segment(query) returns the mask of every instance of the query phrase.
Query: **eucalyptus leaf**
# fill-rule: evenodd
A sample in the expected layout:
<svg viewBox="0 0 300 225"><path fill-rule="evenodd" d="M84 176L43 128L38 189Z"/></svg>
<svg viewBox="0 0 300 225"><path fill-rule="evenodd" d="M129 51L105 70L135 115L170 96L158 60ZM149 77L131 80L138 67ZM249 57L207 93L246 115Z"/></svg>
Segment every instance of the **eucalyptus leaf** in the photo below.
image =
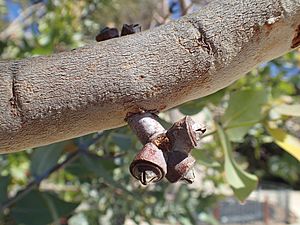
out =
<svg viewBox="0 0 300 225"><path fill-rule="evenodd" d="M300 117L300 104L296 104L290 105L285 104L283 105L279 105L275 107L274 106L274 110L278 113L282 115L291 116Z"/></svg>
<svg viewBox="0 0 300 225"><path fill-rule="evenodd" d="M16 203L14 207L12 208L11 213L13 218L17 223L25 225L45 225L49 224L53 222L57 222L60 218L64 216L68 216L70 213L74 211L79 204L77 203L72 203L66 202L60 199L55 195L51 193L34 191L32 191Z"/></svg>
<svg viewBox="0 0 300 225"><path fill-rule="evenodd" d="M237 91L231 94L229 101L228 106L221 120L223 125L227 128L227 135L231 141L240 142L244 139L243 138L250 128L257 123L263 118L262 107L267 101L268 94L268 90L264 89L260 89L256 88L256 89L243 90Z"/></svg>
<svg viewBox="0 0 300 225"><path fill-rule="evenodd" d="M287 133L283 130L279 128L271 128L270 126L266 125L266 127L271 136L274 138L276 144L293 156L299 161L300 161L300 140L297 138Z"/></svg>
<svg viewBox="0 0 300 225"><path fill-rule="evenodd" d="M126 193L131 195L131 192L130 192L124 187L121 184L114 180L113 175L113 170L111 167L113 163L111 160L103 159L94 155L86 154L82 156L82 162L87 169L95 174L99 177L102 177L104 182L105 183L110 186L123 191Z"/></svg>
<svg viewBox="0 0 300 225"><path fill-rule="evenodd" d="M204 150L194 149L195 150L191 151L193 156L197 161L199 163L207 167L212 167L216 168L221 166L219 162L216 162L216 161L212 159L208 156L207 155Z"/></svg>
<svg viewBox="0 0 300 225"><path fill-rule="evenodd" d="M130 149L132 146L131 140L130 136L123 134L117 133L113 133L112 135L112 139L114 143L115 143L119 146L121 150L130 150Z"/></svg>
<svg viewBox="0 0 300 225"><path fill-rule="evenodd" d="M217 130L218 136L220 140L221 146L224 152L225 158L225 166L224 164L225 173L227 180L231 187L235 195L240 201L244 201L257 186L258 180L256 176L248 173L243 170L238 166L233 157L231 144L226 134L223 129L220 125L217 125Z"/></svg>
<svg viewBox="0 0 300 225"><path fill-rule="evenodd" d="M180 112L186 115L193 115L198 113L199 112L208 104L218 105L224 96L225 94L225 89L222 89L210 95L200 98L196 100L191 101L184 104L179 108Z"/></svg>
<svg viewBox="0 0 300 225"><path fill-rule="evenodd" d="M82 162L82 159L79 157L73 161L65 167L65 171L69 172L70 173L81 179L81 178L85 178L92 177L92 173L91 175L90 170L88 170Z"/></svg>
<svg viewBox="0 0 300 225"><path fill-rule="evenodd" d="M62 153L68 141L64 141L66 142L61 142L42 147L36 148L33 152L31 159L30 170L32 175L35 176L39 176L43 174L52 167L56 164Z"/></svg>
<svg viewBox="0 0 300 225"><path fill-rule="evenodd" d="M0 176L0 206L6 199L7 201L7 191L9 190L7 190L10 179L10 177L8 176Z"/></svg>

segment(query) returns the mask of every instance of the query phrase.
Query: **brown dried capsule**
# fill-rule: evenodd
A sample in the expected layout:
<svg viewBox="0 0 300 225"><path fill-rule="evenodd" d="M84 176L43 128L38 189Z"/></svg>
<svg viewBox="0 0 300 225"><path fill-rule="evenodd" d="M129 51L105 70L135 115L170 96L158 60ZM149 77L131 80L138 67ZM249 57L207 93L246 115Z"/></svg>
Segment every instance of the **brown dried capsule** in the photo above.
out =
<svg viewBox="0 0 300 225"><path fill-rule="evenodd" d="M121 32L121 36L124 36L136 33L141 32L141 26L138 24L123 24L123 26Z"/></svg>
<svg viewBox="0 0 300 225"><path fill-rule="evenodd" d="M192 184L194 182L195 178L194 168L191 168L181 179L181 180L187 182L185 183Z"/></svg>
<svg viewBox="0 0 300 225"><path fill-rule="evenodd" d="M188 153L194 148L197 146L201 136L206 130L204 127L199 124L195 123L189 116L187 116L177 122L167 131L166 135L169 139L172 144L172 151L178 151Z"/></svg>
<svg viewBox="0 0 300 225"><path fill-rule="evenodd" d="M157 146L152 143L147 143L139 153L138 153L133 161L130 166L130 171L133 176L137 179L144 185L146 185L152 182L157 182L161 180L166 174L167 170L167 166L165 158L163 153Z"/></svg>
<svg viewBox="0 0 300 225"><path fill-rule="evenodd" d="M174 183L180 180L184 180L188 182L188 183L192 183L194 178L193 169L193 167L196 161L191 155L182 152L176 151L172 152L168 152L167 168L167 172L166 177L171 183Z"/></svg>
<svg viewBox="0 0 300 225"><path fill-rule="evenodd" d="M99 42L104 41L110 39L119 37L119 31L115 28L111 28L105 27L105 28L100 31L100 32L96 37L96 41Z"/></svg>

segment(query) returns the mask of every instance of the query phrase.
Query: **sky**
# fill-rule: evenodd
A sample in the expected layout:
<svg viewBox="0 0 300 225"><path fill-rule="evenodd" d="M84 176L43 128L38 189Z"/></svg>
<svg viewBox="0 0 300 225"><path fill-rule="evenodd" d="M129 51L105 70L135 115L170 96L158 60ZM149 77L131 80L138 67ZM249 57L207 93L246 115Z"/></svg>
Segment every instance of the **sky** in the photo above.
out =
<svg viewBox="0 0 300 225"><path fill-rule="evenodd" d="M2 18L7 21L13 21L19 14L22 10L20 4L12 0L5 0L5 1L7 8L7 14L3 16L2 14L1 16ZM168 0L169 7L171 12L171 15L172 19L176 19L180 18L182 13L180 5L179 0ZM285 73L286 71L285 77L291 77L296 75L299 74L300 70L299 68L292 67L294 68L284 68L286 69ZM270 75L273 76L279 75L277 74L281 72L281 71L275 64L271 64L270 69ZM38 33L38 25L36 24L32 24L34 25L30 28L31 32L34 30L34 32ZM38 1L34 0L30 1L33 3Z"/></svg>
<svg viewBox="0 0 300 225"><path fill-rule="evenodd" d="M14 20L19 14L21 10L21 8L19 4L14 2L13 0L5 0L6 5L7 7L7 11L8 11L6 15L4 17L5 20L10 21Z"/></svg>

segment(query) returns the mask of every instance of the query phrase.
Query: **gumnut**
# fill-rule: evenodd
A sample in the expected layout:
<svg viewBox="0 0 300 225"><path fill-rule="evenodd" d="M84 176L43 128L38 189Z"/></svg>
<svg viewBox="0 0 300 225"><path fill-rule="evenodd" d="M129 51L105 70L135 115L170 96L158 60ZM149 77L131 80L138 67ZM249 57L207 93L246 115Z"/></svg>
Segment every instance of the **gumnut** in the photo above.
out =
<svg viewBox="0 0 300 225"><path fill-rule="evenodd" d="M147 143L137 155L133 161L130 166L130 171L133 176L137 179L144 185L146 185L153 182L157 182L161 180L166 175L167 171L167 166L165 158L163 153L155 144L151 143Z"/></svg>
<svg viewBox="0 0 300 225"><path fill-rule="evenodd" d="M167 178L169 182L174 183L180 180L183 180L189 183L193 183L195 177L193 169L193 167L196 161L191 155L183 152L177 151L171 151L173 152L169 152L167 158L168 158L167 163L167 171L166 178Z"/></svg>
<svg viewBox="0 0 300 225"><path fill-rule="evenodd" d="M115 28L111 28L105 27L105 28L100 31L100 32L96 37L96 41L99 42L104 41L110 39L119 37L119 31Z"/></svg>
<svg viewBox="0 0 300 225"><path fill-rule="evenodd" d="M166 135L169 139L172 144L172 151L178 151L186 153L190 153L190 151L198 145L201 137L206 130L203 126L199 124L194 122L191 117L187 116L177 122L167 131Z"/></svg>
<svg viewBox="0 0 300 225"><path fill-rule="evenodd" d="M136 33L141 32L141 26L138 24L123 24L123 26L121 32L121 36L124 36Z"/></svg>

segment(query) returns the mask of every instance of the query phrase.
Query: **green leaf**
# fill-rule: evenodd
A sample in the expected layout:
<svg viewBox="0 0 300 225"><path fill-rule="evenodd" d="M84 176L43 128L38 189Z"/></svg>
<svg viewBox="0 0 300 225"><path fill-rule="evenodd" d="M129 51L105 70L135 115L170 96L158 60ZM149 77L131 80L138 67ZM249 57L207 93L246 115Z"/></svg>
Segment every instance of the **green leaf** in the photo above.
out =
<svg viewBox="0 0 300 225"><path fill-rule="evenodd" d="M70 215L69 214L80 204L76 203L71 203L63 201L53 194L45 192L32 191L16 203L15 207L11 209L12 216L16 221L18 223L26 225L46 225L50 223L58 221L61 217Z"/></svg>
<svg viewBox="0 0 300 225"><path fill-rule="evenodd" d="M201 220L202 221L208 224L215 225L219 225L219 222L218 221L213 214L209 214L205 212L201 212L199 216Z"/></svg>
<svg viewBox="0 0 300 225"><path fill-rule="evenodd" d="M64 147L68 142L67 141L63 142L57 143L42 147L36 148L33 152L31 159L30 171L33 176L38 176L43 174L44 172L48 170L56 164L64 149Z"/></svg>
<svg viewBox="0 0 300 225"><path fill-rule="evenodd" d="M91 171L87 169L82 162L81 158L77 158L65 167L65 171L66 171L74 175L79 178L85 178L90 177L93 175L89 172Z"/></svg>
<svg viewBox="0 0 300 225"><path fill-rule="evenodd" d="M7 191L9 190L7 190L10 179L10 177L8 176L0 176L0 206L6 199L7 201Z"/></svg>
<svg viewBox="0 0 300 225"><path fill-rule="evenodd" d="M265 89L252 89L248 90L244 90L238 91L231 93L228 105L224 115L221 120L224 127L228 128L226 133L231 141L240 142L244 139L243 138L250 128L261 120L263 116L261 111L263 104L267 102L268 91Z"/></svg>
<svg viewBox="0 0 300 225"><path fill-rule="evenodd" d="M281 81L277 84L276 88L277 89L277 93L280 93L280 95L286 94L287 95L291 95L295 94L296 91L295 88L294 84L290 83L292 82L287 81ZM276 90L275 91L276 93Z"/></svg>
<svg viewBox="0 0 300 225"><path fill-rule="evenodd" d="M38 47L36 48L31 51L31 54L34 55L48 55L52 53L53 51L52 46L50 45L44 45L46 46Z"/></svg>
<svg viewBox="0 0 300 225"><path fill-rule="evenodd" d="M76 146L81 145L89 145L90 143L94 143L95 141L96 136L100 134L101 136L101 133L90 133L92 134L85 135L75 139L74 141ZM90 146L86 146L87 148ZM100 139L99 137L98 141Z"/></svg>
<svg viewBox="0 0 300 225"><path fill-rule="evenodd" d="M271 128L270 126L266 125L266 127L271 136L275 139L275 143L287 152L293 156L299 161L300 161L300 140L297 138L287 133L283 130L279 128Z"/></svg>
<svg viewBox="0 0 300 225"><path fill-rule="evenodd" d="M130 192L118 182L114 180L113 175L113 169L115 166L113 162L113 161L101 158L95 155L88 154L84 154L81 159L85 167L92 172L98 176L103 178L104 183L105 183L110 186L116 188L125 192L126 193L131 195L131 192Z"/></svg>
<svg viewBox="0 0 300 225"><path fill-rule="evenodd" d="M205 151L197 149L194 149L192 152L193 157L197 160L197 162L207 167L211 167L215 168L220 167L220 163L215 161L216 160L211 159L205 152Z"/></svg>
<svg viewBox="0 0 300 225"><path fill-rule="evenodd" d="M184 104L179 108L180 112L186 115L192 115L196 114L202 110L208 103L210 103L214 105L218 105L222 99L225 93L225 89L222 89L210 95L200 98L196 100L191 101Z"/></svg>
<svg viewBox="0 0 300 225"><path fill-rule="evenodd" d="M238 166L233 157L232 152L232 147L230 142L222 127L218 125L217 126L217 130L218 136L220 140L222 149L223 149L225 157L225 173L227 180L231 187L235 195L240 201L244 201L257 186L258 180L256 176L248 173L243 170Z"/></svg>
<svg viewBox="0 0 300 225"><path fill-rule="evenodd" d="M270 173L271 174L277 177L279 177L293 185L294 184L295 184L299 181L300 177L300 172L299 174L300 168L300 164L298 160L291 155L287 153L279 156L280 155L275 155L271 156L268 160L268 165Z"/></svg>
<svg viewBox="0 0 300 225"><path fill-rule="evenodd" d="M289 105L283 104L285 105L279 105L275 107L274 106L274 110L278 113L282 115L291 116L299 117L300 115L300 104Z"/></svg>
<svg viewBox="0 0 300 225"><path fill-rule="evenodd" d="M131 140L130 136L124 134L114 133L112 135L112 139L114 143L115 143L119 146L121 150L130 150L130 149L132 146Z"/></svg>

